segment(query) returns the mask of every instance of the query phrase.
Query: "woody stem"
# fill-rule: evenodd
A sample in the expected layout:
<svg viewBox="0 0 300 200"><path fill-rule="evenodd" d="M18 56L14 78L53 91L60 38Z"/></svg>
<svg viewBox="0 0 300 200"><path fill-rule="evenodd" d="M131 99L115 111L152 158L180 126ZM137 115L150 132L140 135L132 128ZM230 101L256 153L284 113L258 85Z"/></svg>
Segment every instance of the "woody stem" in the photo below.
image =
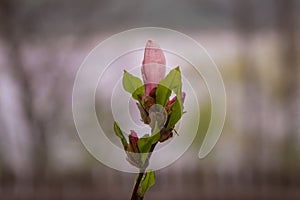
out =
<svg viewBox="0 0 300 200"><path fill-rule="evenodd" d="M140 196L138 194L138 189L141 183L141 182L146 170L146 167L142 167L139 174L136 182L132 193L131 200L141 200L144 198ZM155 147L157 143L156 143L152 145L150 149L149 153L146 159L145 163L149 163L148 162L151 156L151 154L155 148Z"/></svg>

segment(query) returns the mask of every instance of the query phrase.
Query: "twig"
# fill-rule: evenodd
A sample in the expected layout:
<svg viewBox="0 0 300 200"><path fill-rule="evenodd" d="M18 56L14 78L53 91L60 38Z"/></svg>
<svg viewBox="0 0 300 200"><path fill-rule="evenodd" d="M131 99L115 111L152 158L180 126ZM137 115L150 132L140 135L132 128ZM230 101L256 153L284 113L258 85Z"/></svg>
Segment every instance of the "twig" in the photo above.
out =
<svg viewBox="0 0 300 200"><path fill-rule="evenodd" d="M132 193L131 200L137 200L138 192L137 194L138 190L138 189L142 179L145 172L146 171L141 171L139 174L139 175L135 184L134 189Z"/></svg>
<svg viewBox="0 0 300 200"><path fill-rule="evenodd" d="M145 166L142 167L139 174L136 182L132 193L131 200L142 200L143 198L138 195L138 189L141 183L142 179L144 175L150 158L153 151L154 150L157 143L156 143L151 146L151 147L148 155L145 162Z"/></svg>

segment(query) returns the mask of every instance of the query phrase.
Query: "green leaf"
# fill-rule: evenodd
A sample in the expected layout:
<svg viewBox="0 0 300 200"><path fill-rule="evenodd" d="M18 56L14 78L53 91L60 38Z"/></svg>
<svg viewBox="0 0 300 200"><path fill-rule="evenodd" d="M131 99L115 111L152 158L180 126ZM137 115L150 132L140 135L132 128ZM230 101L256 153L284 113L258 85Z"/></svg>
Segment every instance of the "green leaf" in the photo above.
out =
<svg viewBox="0 0 300 200"><path fill-rule="evenodd" d="M160 138L160 131L158 127L157 122L155 123L155 127L153 131L151 136L145 135L141 138L138 141L138 145L141 155L141 160L143 164L144 164L148 156L148 154L150 150L152 145L158 142Z"/></svg>
<svg viewBox="0 0 300 200"><path fill-rule="evenodd" d="M149 188L155 184L155 173L152 169L151 171L146 172L141 182L140 187L141 191L140 196L143 197L144 197L145 194Z"/></svg>
<svg viewBox="0 0 300 200"><path fill-rule="evenodd" d="M143 82L139 78L132 75L125 70L124 71L123 77L122 81L124 90L132 94L132 97L137 100L141 102L141 98L138 96L144 96L144 86Z"/></svg>
<svg viewBox="0 0 300 200"><path fill-rule="evenodd" d="M160 138L160 131L158 127L157 122L155 124L155 129L154 127L153 134L150 136L146 135L139 139L138 142L138 146L141 153L149 153L150 150L152 145L156 143Z"/></svg>
<svg viewBox="0 0 300 200"><path fill-rule="evenodd" d="M128 145L127 141L118 125L116 121L114 123L114 129L115 133L121 140L123 146L126 147Z"/></svg>
<svg viewBox="0 0 300 200"><path fill-rule="evenodd" d="M171 113L169 114L169 118L167 128L170 128L174 126L180 119L182 115L182 108L179 103L178 98L176 98L176 100L172 106L171 109Z"/></svg>
<svg viewBox="0 0 300 200"><path fill-rule="evenodd" d="M142 153L148 153L152 145L152 138L150 137L143 137L138 140L138 146L141 154Z"/></svg>
<svg viewBox="0 0 300 200"><path fill-rule="evenodd" d="M172 89L171 91L166 84L165 86L164 83L159 82L158 87L157 85L156 96L156 104L159 104L163 106L164 107L168 101L172 93ZM165 79L161 80L162 81Z"/></svg>
<svg viewBox="0 0 300 200"><path fill-rule="evenodd" d="M141 155L140 153L141 159L141 161L143 165L144 165L148 157L148 154L151 148L152 144L152 138L150 137L143 137L138 140L138 145Z"/></svg>
<svg viewBox="0 0 300 200"><path fill-rule="evenodd" d="M161 104L159 105L165 106L169 100L172 90L176 95L176 100L172 106L171 109L172 112L169 114L167 128L171 128L172 127L179 121L181 117L183 112L182 97L182 87L181 72L179 67L174 68L176 69L171 70L169 74L163 79L160 81L156 91L156 103Z"/></svg>
<svg viewBox="0 0 300 200"><path fill-rule="evenodd" d="M166 105L169 100L170 96L172 92L173 91L180 100L181 101L181 92L182 88L181 77L181 72L179 67L174 68L176 69L171 70L169 74L163 79L159 82L156 92L156 103L161 105L164 106ZM180 102L178 103L182 104L182 102Z"/></svg>

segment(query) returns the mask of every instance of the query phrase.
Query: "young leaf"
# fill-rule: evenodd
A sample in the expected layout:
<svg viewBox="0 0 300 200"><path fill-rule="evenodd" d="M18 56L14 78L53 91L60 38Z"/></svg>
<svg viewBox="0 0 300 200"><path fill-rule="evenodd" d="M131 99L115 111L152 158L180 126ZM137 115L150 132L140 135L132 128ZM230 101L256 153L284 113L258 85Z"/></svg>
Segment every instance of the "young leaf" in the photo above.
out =
<svg viewBox="0 0 300 200"><path fill-rule="evenodd" d="M180 119L182 115L182 108L179 103L178 98L176 98L176 100L172 106L171 109L171 113L169 114L169 118L167 126L167 128L170 128L174 126Z"/></svg>
<svg viewBox="0 0 300 200"><path fill-rule="evenodd" d="M151 136L149 137L143 137L138 140L138 146L141 154L142 153L148 153L152 145L152 138Z"/></svg>
<svg viewBox="0 0 300 200"><path fill-rule="evenodd" d="M161 105L164 106L165 106L169 99L172 92L173 90L177 97L178 98L182 99L181 98L181 88L182 90L181 75L180 68L178 67L174 68L176 69L171 70L169 74L163 79L159 82L156 92L156 103ZM179 103L182 104L181 100L180 101Z"/></svg>
<svg viewBox="0 0 300 200"><path fill-rule="evenodd" d="M164 85L164 83L160 82L157 87L156 94L156 103L162 105L164 107L168 101L172 93L172 89L171 91L167 85ZM162 81L165 79L161 80Z"/></svg>
<svg viewBox="0 0 300 200"><path fill-rule="evenodd" d="M146 135L138 140L138 146L141 153L148 153L150 150L151 146L157 142L160 138L160 131L158 127L157 122L155 123L155 127L151 136Z"/></svg>
<svg viewBox="0 0 300 200"><path fill-rule="evenodd" d="M145 162L148 156L148 154L150 150L152 145L159 141L160 137L160 131L158 127L157 122L155 123L155 127L152 133L152 136L150 136L146 135L138 140L138 147L140 151L141 154L142 152L141 157L142 163L146 163Z"/></svg>
<svg viewBox="0 0 300 200"><path fill-rule="evenodd" d="M179 67L177 67L174 69L176 72L177 77L177 81L178 85L174 85L174 87L172 87L172 89L176 95L176 99L177 98L180 109L180 118L181 116L183 111L182 98L182 87L181 72Z"/></svg>
<svg viewBox="0 0 300 200"><path fill-rule="evenodd" d="M140 187L141 191L140 189L140 196L143 197L149 188L155 184L155 173L152 169L151 171L146 172L141 182Z"/></svg>
<svg viewBox="0 0 300 200"><path fill-rule="evenodd" d="M172 127L179 121L181 117L183 112L182 97L182 89L181 72L179 67L174 68L176 69L171 70L169 74L160 82L156 91L156 102L161 105L165 106L169 99L171 93L171 89L176 95L176 100L172 106L168 121L167 128L171 128Z"/></svg>
<svg viewBox="0 0 300 200"><path fill-rule="evenodd" d="M123 77L122 81L124 90L130 93L131 93L133 98L139 101L141 101L140 97L138 96L144 96L144 85L141 80L139 78L132 75L125 70L124 71Z"/></svg>
<svg viewBox="0 0 300 200"><path fill-rule="evenodd" d="M116 121L114 123L114 129L115 133L121 140L123 146L126 147L128 145L127 141L118 125Z"/></svg>

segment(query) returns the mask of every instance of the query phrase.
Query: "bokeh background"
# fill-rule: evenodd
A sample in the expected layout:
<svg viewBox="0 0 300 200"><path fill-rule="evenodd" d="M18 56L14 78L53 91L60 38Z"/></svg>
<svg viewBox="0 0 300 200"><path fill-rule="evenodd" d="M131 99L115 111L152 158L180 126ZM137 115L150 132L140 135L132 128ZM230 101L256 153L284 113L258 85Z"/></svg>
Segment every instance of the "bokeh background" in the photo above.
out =
<svg viewBox="0 0 300 200"><path fill-rule="evenodd" d="M129 1L117 0L113 1L93 0L82 1L66 0L0 0L0 199L73 199L129 199L135 175L119 172L104 166L89 154L79 140L72 117L71 102L73 84L77 70L90 50L100 42L113 34L132 28L148 26L157 26L178 30L194 38L206 48L218 66L224 79L228 100L228 109L226 122L222 136L213 151L203 160L198 159L197 154L209 123L210 113L210 104L208 94L201 104L201 121L198 135L190 149L174 164L157 172L157 183L147 194L146 199L221 199L300 199L300 97L299 92L300 40L300 0L211 0L199 1L195 0L177 1L168 0L138 1ZM98 106L101 110L101 101Z"/></svg>

